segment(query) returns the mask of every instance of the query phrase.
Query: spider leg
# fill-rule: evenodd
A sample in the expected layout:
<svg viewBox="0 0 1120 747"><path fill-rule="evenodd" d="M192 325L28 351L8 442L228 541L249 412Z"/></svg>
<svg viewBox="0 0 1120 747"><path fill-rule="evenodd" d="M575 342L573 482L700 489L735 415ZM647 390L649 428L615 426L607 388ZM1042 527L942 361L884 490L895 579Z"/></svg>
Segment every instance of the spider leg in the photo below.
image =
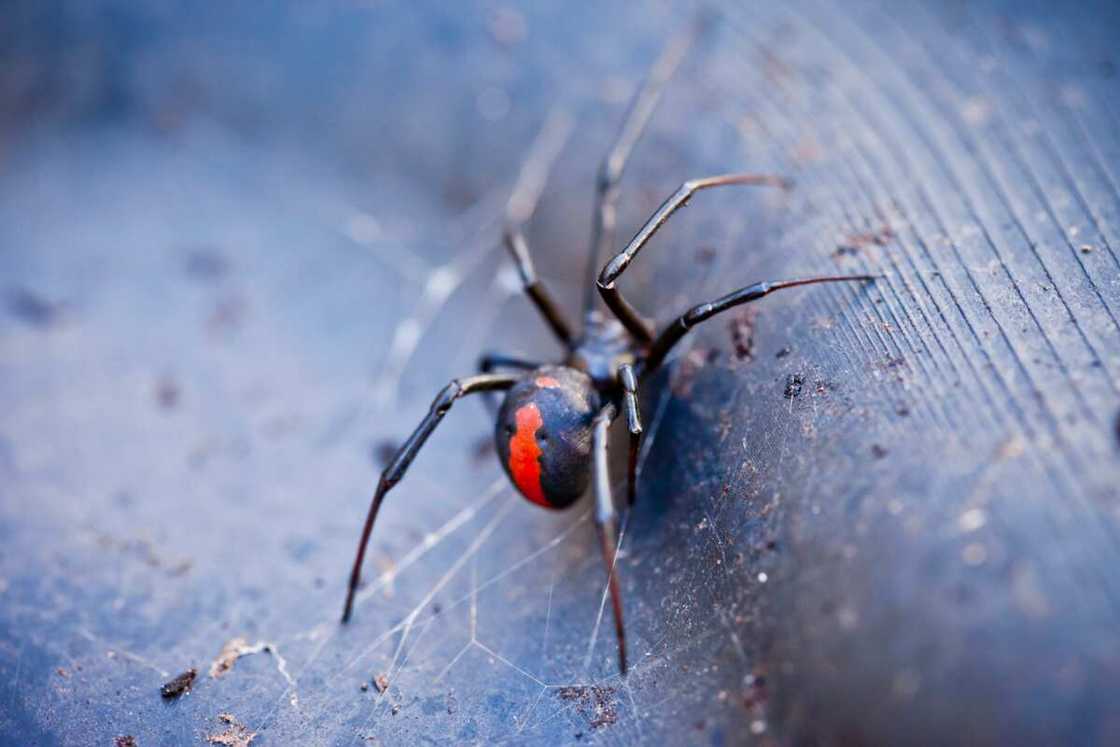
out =
<svg viewBox="0 0 1120 747"><path fill-rule="evenodd" d="M616 285L617 280L644 246L675 211L684 206L697 191L714 187L739 184L788 188L790 183L779 176L741 173L734 173L688 180L657 209L624 249L613 257L603 268L596 282L600 294L606 304L622 324L640 343L647 344L653 341L653 330L649 324L622 296Z"/></svg>
<svg viewBox="0 0 1120 747"><path fill-rule="evenodd" d="M511 224L506 227L504 239L506 246L517 267L525 292L536 307L557 338L567 347L571 347L573 339L570 324L561 309L547 289L537 276L530 255L527 241L520 225Z"/></svg>
<svg viewBox="0 0 1120 747"><path fill-rule="evenodd" d="M619 184L629 157L648 124L666 86L685 56L701 28L701 24L697 23L687 30L671 38L667 43L631 102L628 112L612 146L601 163L597 177L591 239L583 308L585 316L593 309L595 295L594 290L599 264L615 242L616 208L620 193Z"/></svg>
<svg viewBox="0 0 1120 747"><path fill-rule="evenodd" d="M636 495L636 474L640 443L643 430L640 417L639 406L637 398L637 380L631 364L622 364L619 368L618 374L623 390L622 406L627 419L627 423L630 436L628 466L628 505L632 507L635 503Z"/></svg>
<svg viewBox="0 0 1120 747"><path fill-rule="evenodd" d="M618 516L613 503L608 464L608 448L607 437L608 429L616 414L616 407L612 404L603 408L593 420L592 447L593 487L595 499L595 522L600 541L604 563L606 568L618 643L620 672L625 675L627 671L626 649L622 602L616 561L619 526Z"/></svg>
<svg viewBox="0 0 1120 747"><path fill-rule="evenodd" d="M525 291L555 335L569 349L572 343L571 327L559 306L536 274L523 228L534 214L552 166L568 138L572 125L570 118L561 110L553 110L535 139L523 164L506 206L506 224L504 234L504 243L515 263Z"/></svg>
<svg viewBox="0 0 1120 747"><path fill-rule="evenodd" d="M500 353L486 352L479 358L478 369L480 373L491 373L497 368L511 368L521 370L534 370L542 365L538 362L530 361Z"/></svg>
<svg viewBox="0 0 1120 747"><path fill-rule="evenodd" d="M499 368L509 368L528 371L541 367L540 363L526 360L499 353L487 352L480 357L478 363L478 372L488 374ZM496 415L497 405L492 392L484 392L483 397L486 408L492 415Z"/></svg>
<svg viewBox="0 0 1120 747"><path fill-rule="evenodd" d="M757 283L738 290L712 301L695 306L680 316L666 327L653 342L646 358L642 361L640 374L644 376L657 369L673 346L692 328L715 315L733 307L756 300L776 290L818 283L864 281L871 281L881 276L869 275L856 275L852 276L826 276L794 280Z"/></svg>
<svg viewBox="0 0 1120 747"><path fill-rule="evenodd" d="M401 479L418 452L457 399L471 393L508 389L518 380L518 376L506 374L485 374L452 380L435 398L428 413L405 443L399 448L391 462L382 473L372 500L362 533L353 567L350 575L348 591L342 617L344 624L350 617L355 593L359 584L362 565L370 536L378 511L385 496Z"/></svg>

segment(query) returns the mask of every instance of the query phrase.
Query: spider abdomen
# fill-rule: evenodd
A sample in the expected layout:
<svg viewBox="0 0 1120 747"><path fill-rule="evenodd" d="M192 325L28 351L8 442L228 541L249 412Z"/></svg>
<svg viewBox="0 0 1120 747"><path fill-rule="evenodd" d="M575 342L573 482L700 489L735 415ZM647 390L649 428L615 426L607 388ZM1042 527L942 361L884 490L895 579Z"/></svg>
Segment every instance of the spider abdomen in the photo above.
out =
<svg viewBox="0 0 1120 747"><path fill-rule="evenodd" d="M497 452L504 468L519 492L530 501L546 508L562 509L574 503L585 491L590 479L591 425L599 406L598 397L590 377L580 371L562 366L547 366L532 371L510 389L499 412L496 429Z"/></svg>

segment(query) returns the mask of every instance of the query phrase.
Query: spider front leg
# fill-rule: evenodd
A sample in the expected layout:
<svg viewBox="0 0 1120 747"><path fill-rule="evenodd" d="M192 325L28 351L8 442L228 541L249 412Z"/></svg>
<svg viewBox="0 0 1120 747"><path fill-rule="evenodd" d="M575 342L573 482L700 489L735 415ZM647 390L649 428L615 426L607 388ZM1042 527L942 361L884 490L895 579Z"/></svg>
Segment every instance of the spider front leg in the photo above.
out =
<svg viewBox="0 0 1120 747"><path fill-rule="evenodd" d="M631 508L635 504L636 494L636 474L641 438L643 430L641 422L637 394L637 379L631 364L620 364L618 375L623 391L622 405L626 415L628 428L630 436L628 466L628 504Z"/></svg>
<svg viewBox="0 0 1120 747"><path fill-rule="evenodd" d="M818 283L864 281L874 280L879 276L869 275L856 275L854 276L826 276L795 280L756 283L728 294L713 301L694 306L667 326L652 343L646 357L641 363L640 375L644 377L658 368L674 345L692 328L715 315L736 306L756 300L776 290Z"/></svg>
<svg viewBox="0 0 1120 747"><path fill-rule="evenodd" d="M457 399L469 394L510 389L518 380L518 376L506 374L485 374L453 380L435 398L428 413L405 443L398 449L393 459L382 473L372 499L349 580L349 585L342 618L344 623L350 619L355 594L359 584L364 557L377 514L386 494L401 480L415 456Z"/></svg>
<svg viewBox="0 0 1120 747"><path fill-rule="evenodd" d="M653 342L653 331L648 323L622 296L616 285L617 280L645 245L674 212L685 205L697 191L714 187L739 184L788 188L790 182L778 176L741 173L734 173L691 180L687 181L657 209L624 249L612 258L602 270L596 284L601 296L608 307L623 325L640 343L647 344Z"/></svg>
<svg viewBox="0 0 1120 747"><path fill-rule="evenodd" d="M617 569L617 546L619 530L618 515L614 507L609 475L607 434L610 425L616 414L616 407L612 404L603 408L593 420L592 449L593 488L595 500L595 522L600 541L604 563L606 568L618 643L620 673L625 675L627 671L626 649L622 602Z"/></svg>
<svg viewBox="0 0 1120 747"><path fill-rule="evenodd" d="M697 35L702 29L702 24L698 23L669 40L633 99L624 121L613 144L601 163L597 176L591 240L583 307L585 316L592 310L596 275L601 259L614 245L616 217L616 208L620 193L619 184L630 155L648 124L666 86L681 63Z"/></svg>
<svg viewBox="0 0 1120 747"><path fill-rule="evenodd" d="M547 289L537 276L530 255L527 241L520 225L507 225L505 233L505 244L516 265L526 294L534 304L555 335L565 347L571 347L573 339L570 325L562 311Z"/></svg>
<svg viewBox="0 0 1120 747"><path fill-rule="evenodd" d="M556 336L566 348L571 348L573 339L571 327L561 309L536 274L523 229L535 212L550 171L570 133L572 121L561 111L557 110L550 114L530 149L529 154L523 164L506 206L505 245L516 265L525 292Z"/></svg>

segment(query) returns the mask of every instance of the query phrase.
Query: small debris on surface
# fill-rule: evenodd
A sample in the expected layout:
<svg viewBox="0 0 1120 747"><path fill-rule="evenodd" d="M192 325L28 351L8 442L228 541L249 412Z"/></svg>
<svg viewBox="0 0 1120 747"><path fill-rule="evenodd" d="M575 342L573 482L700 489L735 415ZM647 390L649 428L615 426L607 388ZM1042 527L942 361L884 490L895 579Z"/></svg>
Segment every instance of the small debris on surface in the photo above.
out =
<svg viewBox="0 0 1120 747"><path fill-rule="evenodd" d="M190 668L164 684L160 689L161 697L168 699L172 699L177 698L190 691L198 672L195 668Z"/></svg>
<svg viewBox="0 0 1120 747"><path fill-rule="evenodd" d="M1079 247L1081 254L1089 254L1094 251L1094 247L1089 244L1083 244Z"/></svg>
<svg viewBox="0 0 1120 747"><path fill-rule="evenodd" d="M396 715L400 712L401 708L400 704L396 704L392 706L391 711L391 715Z"/></svg>
<svg viewBox="0 0 1120 747"><path fill-rule="evenodd" d="M578 711L589 721L589 727L593 730L616 723L618 718L615 688L604 686L569 686L558 688L557 694L561 699L576 703Z"/></svg>
<svg viewBox="0 0 1120 747"><path fill-rule="evenodd" d="M125 735L121 736L117 736L114 741L114 747L138 747L138 744L134 737L130 735Z"/></svg>
<svg viewBox="0 0 1120 747"><path fill-rule="evenodd" d="M787 377L784 393L784 397L788 399L792 399L800 395L803 387L804 381L802 374L792 374Z"/></svg>
<svg viewBox="0 0 1120 747"><path fill-rule="evenodd" d="M885 458L889 454L888 450L884 447L878 444L873 444L871 448L872 455L877 459L881 459Z"/></svg>
<svg viewBox="0 0 1120 747"><path fill-rule="evenodd" d="M373 451L373 455L375 466L382 469L386 468L395 456L398 449L398 444L394 441L390 439L384 439L375 444Z"/></svg>
<svg viewBox="0 0 1120 747"><path fill-rule="evenodd" d="M207 742L228 747L248 747L257 735L241 723L232 715L228 713L221 713L217 718L228 727L224 731L217 734L207 735Z"/></svg>
<svg viewBox="0 0 1120 747"><path fill-rule="evenodd" d="M383 694L388 688L390 683L387 675L383 673L376 675L372 682L379 694Z"/></svg>
<svg viewBox="0 0 1120 747"><path fill-rule="evenodd" d="M10 292L8 300L8 308L12 316L32 327L45 328L56 322L61 312L61 305L50 301L38 294L25 288L20 288Z"/></svg>
<svg viewBox="0 0 1120 747"><path fill-rule="evenodd" d="M761 674L753 674L748 676L746 684L747 685L743 700L744 707L748 709L757 709L766 704L768 696L765 676Z"/></svg>
<svg viewBox="0 0 1120 747"><path fill-rule="evenodd" d="M180 390L176 381L171 376L164 376L157 382L155 395L157 403L162 409L169 410L174 408L178 403L180 394Z"/></svg>
<svg viewBox="0 0 1120 747"><path fill-rule="evenodd" d="M208 675L212 678L219 678L232 668L238 658L249 653L254 653L258 651L257 647L250 647L248 643L244 638L236 637L225 643L218 655L211 664Z"/></svg>
<svg viewBox="0 0 1120 747"><path fill-rule="evenodd" d="M188 253L185 264L185 269L188 276L204 282L212 282L220 279L226 275L230 268L228 260L217 251L209 248L199 248Z"/></svg>
<svg viewBox="0 0 1120 747"><path fill-rule="evenodd" d="M261 653L268 653L276 659L277 666L281 674L292 684L290 676L287 671L285 662L273 644L265 641L260 641L251 645L243 638L237 637L228 641L222 648L219 654L211 664L209 672L211 678L219 678L231 669L238 659L244 656Z"/></svg>
<svg viewBox="0 0 1120 747"><path fill-rule="evenodd" d="M787 356L792 352L790 347L784 347L775 353L775 358L779 359L783 358Z"/></svg>
<svg viewBox="0 0 1120 747"><path fill-rule="evenodd" d="M870 245L885 246L895 237L894 231L888 225L883 225L877 231L858 233L847 236L845 242L838 245L834 253L835 256L851 256L857 254L860 249Z"/></svg>
<svg viewBox="0 0 1120 747"><path fill-rule="evenodd" d="M211 333L218 333L235 330L242 325L247 315L247 303L243 297L236 295L229 295L216 303L206 322L207 327Z"/></svg>
<svg viewBox="0 0 1120 747"><path fill-rule="evenodd" d="M704 265L708 265L716 258L717 254L716 249L710 246L702 246L697 249L695 253L695 260L697 264Z"/></svg>
<svg viewBox="0 0 1120 747"><path fill-rule="evenodd" d="M749 361L753 359L754 339L753 341L754 321L758 310L748 306L739 311L732 319L729 324L734 350L734 355L737 361Z"/></svg>
<svg viewBox="0 0 1120 747"><path fill-rule="evenodd" d="M369 687L368 683L363 682L360 686L360 690L363 692L367 692L369 688Z"/></svg>
<svg viewBox="0 0 1120 747"><path fill-rule="evenodd" d="M476 463L488 462L496 453L493 436L487 434L477 438L472 449L472 455Z"/></svg>
<svg viewBox="0 0 1120 747"><path fill-rule="evenodd" d="M65 668L61 667L57 667L55 671L60 676L65 678L69 678L70 674Z"/></svg>
<svg viewBox="0 0 1120 747"><path fill-rule="evenodd" d="M178 560L161 557L156 551L156 546L149 540L142 538L127 538L121 539L105 534L97 535L97 542L98 546L107 550L115 550L137 558L147 566L153 568L163 568L169 576L175 577L183 575L191 569L193 562L189 559Z"/></svg>
<svg viewBox="0 0 1120 747"><path fill-rule="evenodd" d="M673 394L678 397L686 397L691 394L696 374L703 368L706 362L711 362L712 351L696 348L692 348L679 362L671 387Z"/></svg>

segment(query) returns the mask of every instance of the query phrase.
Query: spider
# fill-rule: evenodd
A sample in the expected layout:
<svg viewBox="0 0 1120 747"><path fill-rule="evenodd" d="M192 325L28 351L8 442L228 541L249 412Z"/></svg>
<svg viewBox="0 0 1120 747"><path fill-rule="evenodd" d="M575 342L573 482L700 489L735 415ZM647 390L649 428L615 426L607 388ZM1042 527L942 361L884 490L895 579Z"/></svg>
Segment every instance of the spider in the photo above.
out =
<svg viewBox="0 0 1120 747"><path fill-rule="evenodd" d="M594 518L606 572L616 631L620 674L627 674L627 661L622 601L616 564L619 521L608 472L607 429L620 413L624 413L629 433L627 507L635 505L637 463L643 428L638 403L638 386L663 364L668 353L692 328L720 313L778 290L817 283L874 280L872 275L834 276L756 283L691 308L658 331L623 296L616 282L660 227L698 191L732 184L788 188L790 184L780 176L734 173L688 180L663 202L625 247L596 272L599 260L613 245L620 178L631 153L653 113L662 92L691 45L697 28L669 40L633 99L622 126L598 171L581 332L577 334L535 271L523 227L535 211L536 197L521 201L519 210L511 209L520 195L511 197L503 241L520 275L524 291L567 352L560 364L542 364L498 354L483 355L477 375L454 379L436 396L426 416L382 472L365 521L349 581L342 622L349 621L371 531L385 496L402 478L417 453L456 401L469 394L505 392L495 427L496 450L505 471L522 496L540 507L557 510L572 506L591 485L595 503ZM596 290L610 315L596 308Z"/></svg>

